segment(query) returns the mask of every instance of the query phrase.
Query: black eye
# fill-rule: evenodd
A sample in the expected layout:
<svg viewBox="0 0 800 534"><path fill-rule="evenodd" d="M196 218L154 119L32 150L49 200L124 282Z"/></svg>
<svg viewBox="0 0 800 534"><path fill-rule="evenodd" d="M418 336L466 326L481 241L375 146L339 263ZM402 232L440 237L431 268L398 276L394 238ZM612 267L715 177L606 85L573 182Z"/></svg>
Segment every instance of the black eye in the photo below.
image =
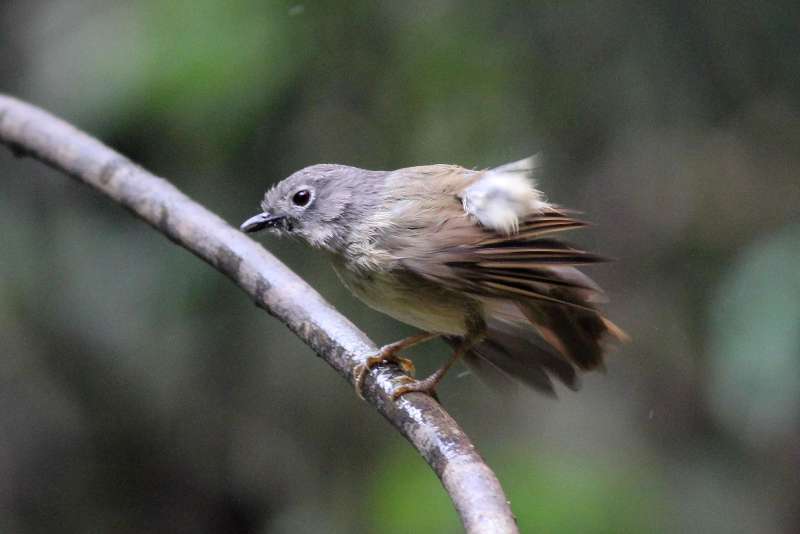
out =
<svg viewBox="0 0 800 534"><path fill-rule="evenodd" d="M297 192L293 195L292 200L293 204L300 207L304 206L308 204L311 198L311 193L307 190L304 189Z"/></svg>

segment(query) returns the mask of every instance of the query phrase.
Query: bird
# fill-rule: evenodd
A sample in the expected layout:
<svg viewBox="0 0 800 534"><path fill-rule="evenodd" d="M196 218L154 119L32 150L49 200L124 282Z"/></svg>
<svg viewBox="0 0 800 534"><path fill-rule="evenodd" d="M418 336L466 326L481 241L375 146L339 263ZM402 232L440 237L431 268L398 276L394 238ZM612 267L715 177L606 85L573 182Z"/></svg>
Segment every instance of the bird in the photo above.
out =
<svg viewBox="0 0 800 534"><path fill-rule="evenodd" d="M598 305L607 300L601 288L577 267L604 261L603 257L587 252L559 238L562 233L588 226L572 212L548 201L534 182L543 167L539 155L511 163L478 170L450 164L421 165L390 171L373 171L340 164L316 164L297 171L267 190L260 205L261 212L245 221L240 228L248 234L266 229L278 235L297 237L326 254L342 283L359 299L372 308L420 330L417 334L386 345L354 367L355 389L361 397L365 377L374 366L389 362L397 364L408 374L391 395L395 399L414 391L436 396L436 387L454 363L461 359L480 376L501 388L515 380L553 396L555 380L576 391L580 372L602 368L608 339L627 340L627 335L603 314ZM439 337L452 347L452 354L438 370L424 379L413 379L414 363L399 354L407 348Z"/></svg>

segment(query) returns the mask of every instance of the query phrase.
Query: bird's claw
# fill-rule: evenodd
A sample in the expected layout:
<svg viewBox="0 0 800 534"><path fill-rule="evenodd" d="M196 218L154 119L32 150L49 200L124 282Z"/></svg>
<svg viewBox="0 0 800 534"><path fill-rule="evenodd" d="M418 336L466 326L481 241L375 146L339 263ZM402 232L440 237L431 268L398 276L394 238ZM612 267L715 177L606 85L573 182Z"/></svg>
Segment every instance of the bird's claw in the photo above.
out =
<svg viewBox="0 0 800 534"><path fill-rule="evenodd" d="M415 366L411 360L400 356L396 354L391 350L392 346L387 346L380 349L375 355L367 357L364 362L355 366L353 372L355 377L354 382L356 392L359 397L364 400L363 390L364 382L369 371L374 367L383 363L396 363L405 374L414 376L415 370ZM413 380L410 376L405 378Z"/></svg>
<svg viewBox="0 0 800 534"><path fill-rule="evenodd" d="M405 384L398 387L392 392L392 400L396 400L402 396L412 392L418 392L426 394L437 400L436 388L442 376L438 373L434 373L433 375L421 380L416 380L410 377L405 377L409 380L404 380Z"/></svg>

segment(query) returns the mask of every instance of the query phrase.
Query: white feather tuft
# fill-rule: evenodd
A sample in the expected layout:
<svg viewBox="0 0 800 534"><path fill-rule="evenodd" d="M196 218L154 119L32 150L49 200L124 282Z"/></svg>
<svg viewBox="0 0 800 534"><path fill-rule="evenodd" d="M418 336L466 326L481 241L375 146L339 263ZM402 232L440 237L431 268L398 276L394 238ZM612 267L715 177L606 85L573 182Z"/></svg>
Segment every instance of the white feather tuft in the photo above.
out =
<svg viewBox="0 0 800 534"><path fill-rule="evenodd" d="M549 205L544 199L542 193L536 189L532 179L533 171L539 167L537 155L529 158L508 164L483 172L478 180L464 191L462 201L465 212L475 217L483 226L508 235L518 231L521 219L546 209Z"/></svg>

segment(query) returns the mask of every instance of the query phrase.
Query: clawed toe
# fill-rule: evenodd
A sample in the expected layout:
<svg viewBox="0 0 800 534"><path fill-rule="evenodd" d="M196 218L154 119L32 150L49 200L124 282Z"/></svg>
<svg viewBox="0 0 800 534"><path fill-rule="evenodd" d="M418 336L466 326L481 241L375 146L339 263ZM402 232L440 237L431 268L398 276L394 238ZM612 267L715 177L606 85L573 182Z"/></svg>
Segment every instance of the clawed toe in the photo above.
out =
<svg viewBox="0 0 800 534"><path fill-rule="evenodd" d="M364 397L364 382L370 369L381 363L395 363L408 375L414 375L414 362L397 354L399 352L422 342L439 337L439 334L424 332L423 333L403 339L382 347L376 354L365 359L364 362L357 365L353 368L353 380L356 389L356 393L363 401ZM415 387L416 381L410 377L406 376L405 379L412 381L407 387ZM426 382L433 377L429 377L421 382ZM437 385L434 381L431 391ZM400 394L403 395L408 392L404 392ZM416 389L408 391L418 391ZM436 382L440 381L437 377Z"/></svg>
<svg viewBox="0 0 800 534"><path fill-rule="evenodd" d="M409 375L414 376L416 369L414 363L409 359L400 356L396 356L390 361L392 361L398 364L403 372Z"/></svg>
<svg viewBox="0 0 800 534"><path fill-rule="evenodd" d="M364 401L363 388L367 373L374 367L383 363L396 363L404 373L413 375L415 371L415 366L411 360L397 355L391 350L392 346L385 346L373 356L366 358L365 362L355 366L353 372L355 377L354 382L356 393ZM414 379L406 376L410 380Z"/></svg>
<svg viewBox="0 0 800 534"><path fill-rule="evenodd" d="M435 390L440 378L437 374L435 374L423 380L415 380L409 377L407 383L396 388L392 394L392 399L396 400L402 396L412 392L418 392L426 394L438 400Z"/></svg>
<svg viewBox="0 0 800 534"><path fill-rule="evenodd" d="M366 375L369 370L369 368L366 363L356 365L353 370L354 378L354 384L356 393L361 400L364 400L363 391L363 385Z"/></svg>

